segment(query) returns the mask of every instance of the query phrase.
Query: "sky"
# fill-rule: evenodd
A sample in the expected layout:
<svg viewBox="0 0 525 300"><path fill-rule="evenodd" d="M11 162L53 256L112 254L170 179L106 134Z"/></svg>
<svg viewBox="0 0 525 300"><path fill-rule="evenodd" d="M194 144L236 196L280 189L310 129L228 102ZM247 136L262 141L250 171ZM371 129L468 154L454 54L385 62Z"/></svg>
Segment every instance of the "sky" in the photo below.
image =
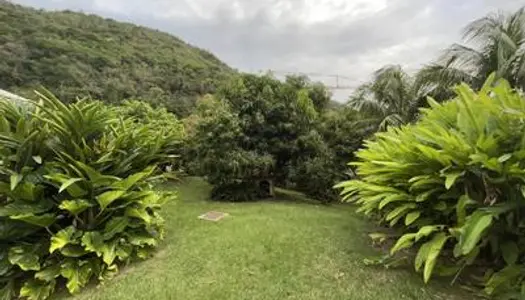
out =
<svg viewBox="0 0 525 300"><path fill-rule="evenodd" d="M462 28L471 21L498 10L511 11L524 5L523 0L147 0L15 0L14 3L49 9L67 9L92 13L150 27L171 33L196 46L210 51L229 65L242 71L255 72L274 70L277 76L287 72L312 74L311 78L332 86L336 86L336 78L328 75L339 75L339 85L348 89L334 90L335 99L345 99L355 87L368 80L374 71L387 64L399 64L409 71L413 71L436 58L442 50L452 43L460 41Z"/></svg>

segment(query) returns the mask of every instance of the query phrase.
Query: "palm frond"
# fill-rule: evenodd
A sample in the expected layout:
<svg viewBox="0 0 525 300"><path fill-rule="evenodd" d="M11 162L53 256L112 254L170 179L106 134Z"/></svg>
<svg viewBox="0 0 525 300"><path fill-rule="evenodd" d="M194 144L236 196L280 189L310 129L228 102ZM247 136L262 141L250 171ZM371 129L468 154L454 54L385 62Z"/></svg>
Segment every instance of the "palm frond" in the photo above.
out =
<svg viewBox="0 0 525 300"><path fill-rule="evenodd" d="M475 49L464 45L458 44L453 44L447 49L443 53L439 60L441 63L449 66L453 66L456 68L460 68L465 70L469 70L469 72L474 72L478 71L480 64L482 64L485 57L482 53Z"/></svg>
<svg viewBox="0 0 525 300"><path fill-rule="evenodd" d="M405 123L406 123L406 121L403 117L398 114L393 114L386 116L381 122L379 125L379 129L381 130L385 130L390 126L399 126Z"/></svg>
<svg viewBox="0 0 525 300"><path fill-rule="evenodd" d="M350 108L354 109L365 115L370 116L381 117L385 115L388 110L387 105L378 101L372 97L351 97L346 105Z"/></svg>
<svg viewBox="0 0 525 300"><path fill-rule="evenodd" d="M418 98L424 97L429 95L439 100L445 100L453 94L452 87L462 82L473 84L476 81L473 75L460 68L455 67L450 63L448 64L433 64L425 66L416 74L415 87L417 91Z"/></svg>

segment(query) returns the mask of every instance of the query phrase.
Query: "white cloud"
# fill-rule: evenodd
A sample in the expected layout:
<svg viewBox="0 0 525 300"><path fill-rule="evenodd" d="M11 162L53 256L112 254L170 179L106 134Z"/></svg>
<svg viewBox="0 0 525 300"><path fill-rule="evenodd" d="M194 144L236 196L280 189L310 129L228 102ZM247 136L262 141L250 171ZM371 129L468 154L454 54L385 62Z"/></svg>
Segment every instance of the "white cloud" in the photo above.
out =
<svg viewBox="0 0 525 300"><path fill-rule="evenodd" d="M387 0L356 0L352 1L342 0L305 0L303 10L299 12L301 21L307 24L312 24L330 21L336 19L346 22L364 18L387 8Z"/></svg>

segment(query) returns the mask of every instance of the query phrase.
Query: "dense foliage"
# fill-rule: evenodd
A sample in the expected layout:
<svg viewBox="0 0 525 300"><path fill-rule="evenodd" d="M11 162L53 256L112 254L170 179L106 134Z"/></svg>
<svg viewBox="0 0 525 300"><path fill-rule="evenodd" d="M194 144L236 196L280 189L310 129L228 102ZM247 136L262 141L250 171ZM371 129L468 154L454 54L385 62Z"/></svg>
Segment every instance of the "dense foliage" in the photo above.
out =
<svg viewBox="0 0 525 300"><path fill-rule="evenodd" d="M188 152L185 157L189 162L187 166L191 172L200 175L206 176L207 180L215 186L212 192L212 198L221 200L244 201L259 198L260 191L257 187L257 181L269 177L273 168L274 162L272 158L266 155L244 149L242 145L244 138L239 118L231 109L228 103L216 100L213 96L208 96L199 101L197 108L196 122L193 134L188 135Z"/></svg>
<svg viewBox="0 0 525 300"><path fill-rule="evenodd" d="M23 94L32 94L32 90L42 85L56 94L61 100L72 101L78 96L87 96L113 103L129 98L142 99L156 105L162 104L177 115L188 115L192 110L196 97L214 91L218 83L225 79L232 73L231 69L208 52L191 46L177 38L165 33L131 24L118 22L97 16L67 11L61 12L49 12L31 9L0 0L0 88Z"/></svg>
<svg viewBox="0 0 525 300"><path fill-rule="evenodd" d="M334 201L339 199L337 191L332 188L334 184L348 178L352 171L346 164L354 159L354 153L361 145L363 139L371 134L375 131L375 126L370 124L369 120L364 118L359 112L349 108L342 107L338 109L324 112L318 119L314 125L316 129L311 133L317 133L320 135L309 136L318 142L312 144L314 151L302 152L291 171L290 180L292 187L303 192L313 198L326 202Z"/></svg>
<svg viewBox="0 0 525 300"><path fill-rule="evenodd" d="M367 119L367 123L379 130L383 130L390 126L396 126L413 121L417 118L417 108L421 105L421 100L425 95L422 91L418 90L414 83L414 78L402 70L401 66L385 66L375 72L371 81L360 86L353 92L348 101L347 105L360 112L363 117Z"/></svg>
<svg viewBox="0 0 525 300"><path fill-rule="evenodd" d="M342 143L341 146L352 145L346 152L358 147L360 139L353 134L358 129L350 127L352 115L344 109L339 113L328 113L326 108L329 102L329 95L321 85L310 82L303 77L289 77L284 83L268 75L260 76L243 74L219 88L217 95L207 97L201 100L194 115L190 117L188 141L191 145L188 156L193 162L190 168L207 177L209 182L215 185L213 196L218 199L245 200L263 197L269 195L258 185L265 184L294 187L324 201L335 199L335 194L331 188L336 181L342 179L341 164L330 147ZM339 130L345 116L349 124L345 129L351 129L350 133ZM349 159L350 153L345 153L344 159Z"/></svg>
<svg viewBox="0 0 525 300"><path fill-rule="evenodd" d="M32 299L45 299L63 282L71 293L76 293L91 280L105 281L118 271L118 264L136 258L146 258L164 235L163 221L158 212L161 205L172 196L152 189L152 184L161 178L157 165L171 164L177 151L181 133L175 120L174 126L152 127L146 118L128 118L122 112L134 107L133 102L123 108L114 108L95 101L81 101L67 106L52 96L40 95L40 101L31 105L20 106L8 100L0 100L0 299L10 299L18 295Z"/></svg>
<svg viewBox="0 0 525 300"><path fill-rule="evenodd" d="M391 250L392 255L409 246L418 249L415 259L415 268L422 271L426 282L434 274L458 274L467 266L475 265L483 267L485 271L484 290L489 295L503 295L508 299L522 299L525 283L525 269L523 262L525 252L524 225L521 217L525 211L525 98L511 88L507 81L499 81L493 85L492 76L478 94L464 84L457 88L457 98L443 105L431 100L431 108L425 110L422 119L415 124L376 134L374 139L366 142L366 148L357 152L359 162L355 163L359 179L347 181L337 185L343 189L344 200L357 203L363 213L379 216L383 223L398 229L403 234Z"/></svg>

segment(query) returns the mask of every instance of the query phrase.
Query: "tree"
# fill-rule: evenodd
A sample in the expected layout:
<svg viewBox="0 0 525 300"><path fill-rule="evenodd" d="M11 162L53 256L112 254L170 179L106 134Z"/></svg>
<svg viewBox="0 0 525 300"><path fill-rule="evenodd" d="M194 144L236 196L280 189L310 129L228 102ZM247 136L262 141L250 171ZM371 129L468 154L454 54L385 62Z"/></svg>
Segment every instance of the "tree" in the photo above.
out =
<svg viewBox="0 0 525 300"><path fill-rule="evenodd" d="M307 89L309 97L312 101L315 108L318 112L324 111L328 106L330 102L331 98L331 93L322 83L318 82L312 82L307 76L303 75L287 75L285 81L286 83L298 89Z"/></svg>
<svg viewBox="0 0 525 300"><path fill-rule="evenodd" d="M420 97L418 92L415 88L413 80L399 65L389 65L380 69L375 72L371 81L360 86L351 96L347 104L351 108L355 109L366 117L363 121L379 129L384 129L390 125L400 125L411 121L415 119Z"/></svg>
<svg viewBox="0 0 525 300"><path fill-rule="evenodd" d="M190 160L186 164L196 175L205 176L210 183L214 185L212 192L212 198L217 200L246 201L267 196L258 186L259 180L270 178L275 163L272 157L267 153L254 151L245 147L247 138L243 129L243 123L236 112L232 111L231 105L225 101L218 100L211 95L199 100L196 112L192 116L193 128L187 141L188 149L185 158Z"/></svg>
<svg viewBox="0 0 525 300"><path fill-rule="evenodd" d="M512 86L523 89L525 88L525 7L513 13L507 14L500 12L483 17L468 24L464 30L463 39L473 46L454 44L445 51L438 61L423 68L417 75L416 84L417 88L434 97L443 100L453 95L451 87L461 82L466 82L478 89L492 72L496 73L496 78L505 78Z"/></svg>
<svg viewBox="0 0 525 300"><path fill-rule="evenodd" d="M320 116L310 133L301 137L299 141L301 153L293 167L289 180L294 184L293 188L324 202L338 201L338 191L333 189L334 184L348 178L348 174L352 172L346 163L354 159L354 153L362 144L362 140L372 134L375 130L362 121L360 113L348 107L340 107L336 109L329 110Z"/></svg>
<svg viewBox="0 0 525 300"><path fill-rule="evenodd" d="M269 75L260 76L249 74L242 74L219 88L216 96L202 99L197 106L196 116L191 116L186 123L191 125L191 134L188 139L191 146L189 157L193 158L189 165L194 169L199 170L199 175L206 175L209 182L215 185L212 197L218 199L247 200L264 196L258 185L263 181L268 181L281 186L288 184L299 164L319 154L328 152L322 137L316 129L320 115L309 95L311 85L308 80L301 81L289 80L282 82Z"/></svg>

